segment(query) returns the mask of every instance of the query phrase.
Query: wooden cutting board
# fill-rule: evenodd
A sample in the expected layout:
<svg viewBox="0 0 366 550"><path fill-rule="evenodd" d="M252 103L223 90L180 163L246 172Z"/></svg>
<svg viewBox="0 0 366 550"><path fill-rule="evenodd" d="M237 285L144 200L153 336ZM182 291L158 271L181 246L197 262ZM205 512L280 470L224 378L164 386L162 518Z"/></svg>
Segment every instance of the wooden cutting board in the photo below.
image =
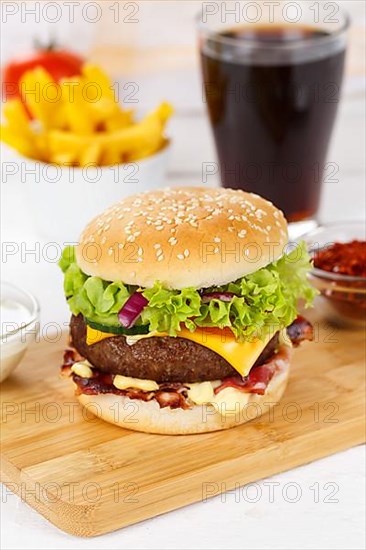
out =
<svg viewBox="0 0 366 550"><path fill-rule="evenodd" d="M221 492L312 461L363 442L365 433L364 416L365 407L364 376L365 357L364 332L334 329L321 321L316 324L316 341L296 350L288 389L281 403L269 414L249 423L230 430L202 435L176 436L150 435L121 429L103 422L80 408L72 394L71 384L59 378L59 369L66 337L56 343L42 342L34 345L12 377L2 384L1 475L6 485L53 523L66 532L81 536L99 535L215 495Z"/></svg>

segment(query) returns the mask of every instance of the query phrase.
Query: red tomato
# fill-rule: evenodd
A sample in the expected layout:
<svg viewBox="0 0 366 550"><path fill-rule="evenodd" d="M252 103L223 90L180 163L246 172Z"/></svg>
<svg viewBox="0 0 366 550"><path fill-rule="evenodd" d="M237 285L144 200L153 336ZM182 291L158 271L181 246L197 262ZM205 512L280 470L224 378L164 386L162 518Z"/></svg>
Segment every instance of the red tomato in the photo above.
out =
<svg viewBox="0 0 366 550"><path fill-rule="evenodd" d="M47 70L56 81L66 77L70 77L80 75L84 59L76 54L65 50L48 48L37 50L24 57L12 61L4 67L2 78L2 92L3 98L8 99L20 97L19 86L19 82L24 73L37 67L40 66Z"/></svg>

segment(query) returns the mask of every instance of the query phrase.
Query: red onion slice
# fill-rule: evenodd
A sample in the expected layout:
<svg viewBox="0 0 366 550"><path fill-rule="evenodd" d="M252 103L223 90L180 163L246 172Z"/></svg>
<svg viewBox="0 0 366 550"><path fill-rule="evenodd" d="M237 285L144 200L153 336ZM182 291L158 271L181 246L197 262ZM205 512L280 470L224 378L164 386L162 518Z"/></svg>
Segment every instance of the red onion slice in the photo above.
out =
<svg viewBox="0 0 366 550"><path fill-rule="evenodd" d="M121 324L124 328L130 328L132 327L144 308L148 304L148 300L143 296L141 292L136 292L130 296L124 305L118 313L118 317Z"/></svg>
<svg viewBox="0 0 366 550"><path fill-rule="evenodd" d="M230 302L236 294L235 294L231 292L212 292L210 293L206 293L202 294L201 298L203 303L207 303L214 299L219 300L225 302Z"/></svg>

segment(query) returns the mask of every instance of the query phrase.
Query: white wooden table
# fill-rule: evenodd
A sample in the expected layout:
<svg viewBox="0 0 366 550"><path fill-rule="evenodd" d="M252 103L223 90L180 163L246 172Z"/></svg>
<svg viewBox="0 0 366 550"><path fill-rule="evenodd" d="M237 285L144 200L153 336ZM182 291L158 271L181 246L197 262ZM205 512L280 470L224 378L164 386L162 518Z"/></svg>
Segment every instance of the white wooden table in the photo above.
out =
<svg viewBox="0 0 366 550"><path fill-rule="evenodd" d="M1 548L6 549L62 549L143 548L284 549L290 548L321 549L364 548L364 448L358 447L263 481L251 487L184 508L114 533L91 540L78 539L60 532L3 487L1 502ZM177 113L169 129L174 143L167 182L171 184L200 184L202 180L202 163L216 160L213 145L201 97L199 75L194 52L194 30L192 18L200 2L144 2L140 13L141 17L138 36L131 31L125 35L140 49L140 54L118 67L118 60L125 50L126 44L115 45L120 32L106 32L106 20L92 29L78 22L74 25L58 24L57 34L67 37L71 33L71 42L81 49L88 48L96 60L101 59L113 72L139 84L139 108L144 109L166 97L176 105ZM346 2L353 15L354 27L345 90L328 158L339 165L339 182L325 186L320 214L321 221L365 219L365 163L364 56L361 45L364 38L364 1ZM3 279L27 288L40 299L43 324L55 322L65 326L69 315L62 291L62 277L54 263L45 262L36 255L28 254L25 261L17 254L1 264ZM33 231L31 217L26 204L20 200L19 187L2 186L2 241L19 243L28 251L44 245ZM19 21L9 19L3 37L5 57L13 53L12 43L29 45L32 34L48 35L49 27L45 22L20 26ZM143 24L150 30L157 24L162 31L145 35ZM175 57L169 44L175 40ZM178 23L181 30L174 33ZM159 68L157 76L155 60Z"/></svg>

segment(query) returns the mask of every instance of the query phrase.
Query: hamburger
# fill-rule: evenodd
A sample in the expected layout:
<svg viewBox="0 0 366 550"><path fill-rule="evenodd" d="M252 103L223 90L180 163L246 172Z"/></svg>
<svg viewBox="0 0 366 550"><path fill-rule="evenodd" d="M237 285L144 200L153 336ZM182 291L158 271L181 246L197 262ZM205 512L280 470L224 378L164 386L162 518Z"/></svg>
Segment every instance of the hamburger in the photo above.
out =
<svg viewBox="0 0 366 550"><path fill-rule="evenodd" d="M65 353L62 374L71 378L80 403L106 421L137 431L166 434L191 434L225 429L244 423L264 413L279 401L287 384L292 347L312 338L312 326L296 312L300 301L310 306L315 292L306 280L310 262L304 243L289 245L286 219L280 210L260 196L239 190L181 187L136 194L121 200L92 221L83 232L77 245L64 249L60 262L64 277L64 290L72 315L70 325L70 347Z"/></svg>

